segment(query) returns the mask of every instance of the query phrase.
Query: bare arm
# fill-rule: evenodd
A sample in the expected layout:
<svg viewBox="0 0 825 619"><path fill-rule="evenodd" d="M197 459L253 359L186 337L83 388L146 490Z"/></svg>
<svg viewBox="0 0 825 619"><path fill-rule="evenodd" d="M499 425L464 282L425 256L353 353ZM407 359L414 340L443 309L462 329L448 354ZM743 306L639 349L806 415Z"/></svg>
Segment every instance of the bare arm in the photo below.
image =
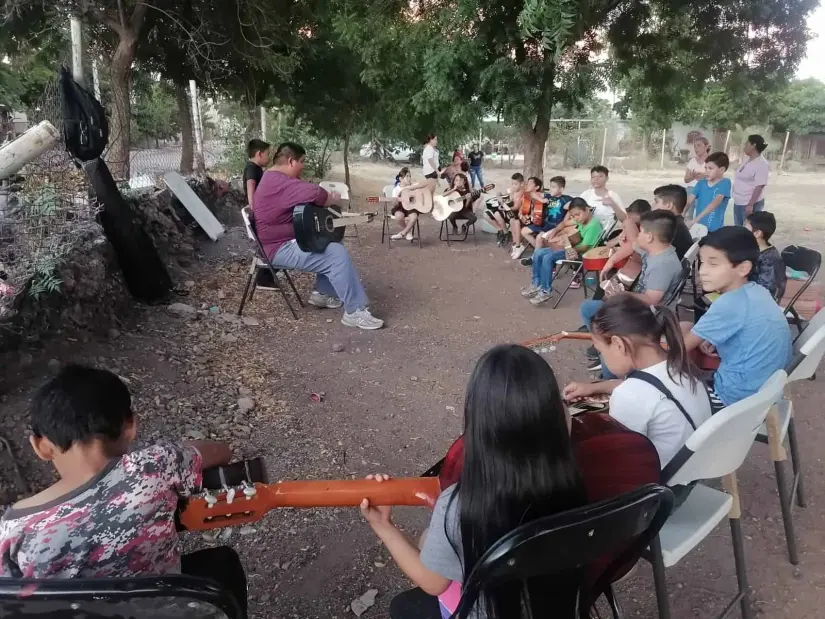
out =
<svg viewBox="0 0 825 619"><path fill-rule="evenodd" d="M684 181L685 183L689 183L695 180L695 174L690 168L686 168L684 176Z"/></svg>
<svg viewBox="0 0 825 619"><path fill-rule="evenodd" d="M637 293L631 292L625 293L633 296L649 305L656 305L661 302L664 297L665 291L655 290L647 290L643 293Z"/></svg>
<svg viewBox="0 0 825 619"><path fill-rule="evenodd" d="M225 465L230 462L233 454L232 448L226 443L214 441L190 441L183 444L186 446L196 449L201 455L203 463L202 465L203 469Z"/></svg>
<svg viewBox="0 0 825 619"><path fill-rule="evenodd" d="M754 204L758 202L761 197L765 187L765 185L759 185L755 187L751 197L748 203L747 207L752 210Z"/></svg>
<svg viewBox="0 0 825 619"><path fill-rule="evenodd" d="M248 199L248 205L250 208L254 208L254 195L256 187L256 182L253 178L246 181L246 188Z"/></svg>
<svg viewBox="0 0 825 619"><path fill-rule="evenodd" d="M695 216L694 222L701 221L705 217L714 211L719 207L722 202L726 197L723 195L717 195L707 207L700 213ZM691 203L689 200L689 204Z"/></svg>
<svg viewBox="0 0 825 619"><path fill-rule="evenodd" d="M425 567L420 557L420 551L392 523L383 526L373 526L374 531L387 548L400 569L418 586L427 593L434 596L444 593L450 585L451 581Z"/></svg>
<svg viewBox="0 0 825 619"><path fill-rule="evenodd" d="M339 193L335 192L329 192L326 200L323 206L327 207L335 205L340 201L341 197Z"/></svg>
<svg viewBox="0 0 825 619"><path fill-rule="evenodd" d="M567 401L574 401L581 398L599 395L610 395L614 389L623 382L623 378L585 383L580 383L576 382L570 383L563 388L563 398Z"/></svg>

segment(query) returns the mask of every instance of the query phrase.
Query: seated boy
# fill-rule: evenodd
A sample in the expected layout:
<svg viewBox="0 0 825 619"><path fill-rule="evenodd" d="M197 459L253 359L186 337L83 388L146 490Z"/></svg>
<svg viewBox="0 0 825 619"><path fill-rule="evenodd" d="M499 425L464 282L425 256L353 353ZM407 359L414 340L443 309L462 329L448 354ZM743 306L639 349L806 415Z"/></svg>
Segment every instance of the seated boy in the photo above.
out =
<svg viewBox="0 0 825 619"><path fill-rule="evenodd" d="M606 243L606 247L617 247L616 251L609 258L599 275L599 280L604 281L610 278L615 270L615 265L626 258L628 263L636 263L639 274L641 270L641 256L635 251L636 241L642 216L652 210L650 203L643 199L633 200L626 210L626 217L623 222L621 231L617 236ZM600 286L595 290L593 298L597 300L603 298L605 292Z"/></svg>
<svg viewBox="0 0 825 619"><path fill-rule="evenodd" d="M749 280L759 257L759 247L754 235L742 226L728 226L711 233L700 241L700 261L699 276L704 291L721 293L695 325L682 323L687 351L699 348L707 354L717 353L720 358L720 365L713 378L712 386L719 399L726 405L731 405L757 392L774 372L787 366L792 356L792 343L791 332L782 310L765 288Z"/></svg>
<svg viewBox="0 0 825 619"><path fill-rule="evenodd" d="M522 198L522 202L517 217L512 220L511 225L514 245L510 257L515 260L521 257L526 248L522 241L523 230L534 224L539 228L543 227L547 200L542 191L542 180L536 177L529 177Z"/></svg>
<svg viewBox="0 0 825 619"><path fill-rule="evenodd" d="M551 298L553 270L557 262L566 258L566 249L538 248L535 252L533 259L531 286L522 289L522 296L530 299L531 304L536 305L542 304ZM588 206L583 200L575 199L569 203L568 212L575 225L581 241L573 247L580 256L597 244L602 232L601 224L597 218L592 215ZM557 228L544 234L549 238L555 236L564 224L560 224Z"/></svg>
<svg viewBox="0 0 825 619"><path fill-rule="evenodd" d="M776 220L772 213L765 211L755 211L745 219L745 227L753 232L760 250L755 269L755 281L769 291L774 299L781 300L785 291L787 281L786 268L780 252L768 242L776 229Z"/></svg>
<svg viewBox="0 0 825 619"><path fill-rule="evenodd" d="M629 292L623 293L635 296L651 306L659 304L670 298L680 283L682 274L682 265L671 243L677 222L675 214L662 210L651 210L640 217L640 228L635 245L636 251L641 255L642 265L639 277ZM585 327L589 328L592 318L602 305L603 300L591 299L583 302L580 307L580 313ZM593 359L588 365L588 370L594 372L601 369L603 378L615 378L592 353L590 349L589 354Z"/></svg>
<svg viewBox="0 0 825 619"><path fill-rule="evenodd" d="M683 213L688 203L688 194L685 187L675 184L659 186L654 192L654 208L673 212L677 217L677 223L673 241L673 245L676 251L677 257L681 260L694 243L690 231L685 223Z"/></svg>
<svg viewBox="0 0 825 619"><path fill-rule="evenodd" d="M270 153L270 146L268 143L258 139L254 139L249 142L247 147L248 161L243 172L243 186L248 206L254 209L254 194L263 176L265 167L269 165Z"/></svg>
<svg viewBox="0 0 825 619"><path fill-rule="evenodd" d="M602 226L605 230L610 227L615 219L623 222L625 215L623 203L619 195L606 187L609 177L609 170L605 166L597 165L591 168L591 187L583 192L580 197L584 199L594 210L595 215L600 221Z"/></svg>
<svg viewBox="0 0 825 619"><path fill-rule="evenodd" d="M565 218L567 211L566 207L573 198L564 194L566 182L565 178L561 176L556 176L551 179L549 183L548 190L544 195L544 199L547 201L544 207L544 220L543 225L536 225L533 223L522 229L522 238L530 245L537 247L536 239L536 235L549 231L560 224Z"/></svg>
<svg viewBox="0 0 825 619"><path fill-rule="evenodd" d="M497 243L500 247L505 241L508 233L509 223L514 216L514 212L518 209L522 201L522 195L524 191L524 176L520 173L514 173L511 178L510 186L506 195L505 204L503 207L495 203L491 204L489 200L485 206L484 215L485 219L497 230Z"/></svg>
<svg viewBox="0 0 825 619"><path fill-rule="evenodd" d="M208 441L181 443L160 443L129 453L138 428L128 388L116 374L106 371L71 364L38 390L31 405L31 446L38 458L53 463L60 479L47 489L12 506L0 521L0 577L21 578L113 578L184 573L212 578L235 595L239 604L246 609L246 579L239 558L230 548L213 548L182 557L174 518L180 496L200 488L203 468L229 463L233 451L225 444Z"/></svg>

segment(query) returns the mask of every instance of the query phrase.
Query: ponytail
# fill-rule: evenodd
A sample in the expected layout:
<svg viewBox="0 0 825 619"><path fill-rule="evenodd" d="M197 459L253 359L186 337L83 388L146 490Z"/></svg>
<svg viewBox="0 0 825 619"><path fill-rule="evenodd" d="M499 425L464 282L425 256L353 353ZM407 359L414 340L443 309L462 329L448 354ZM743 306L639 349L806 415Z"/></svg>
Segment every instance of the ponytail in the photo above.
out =
<svg viewBox="0 0 825 619"><path fill-rule="evenodd" d="M408 167L402 167L398 174L396 175L395 180L395 186L399 185L402 178L410 174L410 171Z"/></svg>
<svg viewBox="0 0 825 619"><path fill-rule="evenodd" d="M616 336L625 340L630 349L633 345L632 339L642 340L645 345L660 346L663 338L667 346L667 371L670 378L679 383L678 377L687 377L694 387L701 373L689 357L679 323L674 313L665 306L652 307L631 295L620 294L608 298L594 316L591 323L591 330L606 339Z"/></svg>

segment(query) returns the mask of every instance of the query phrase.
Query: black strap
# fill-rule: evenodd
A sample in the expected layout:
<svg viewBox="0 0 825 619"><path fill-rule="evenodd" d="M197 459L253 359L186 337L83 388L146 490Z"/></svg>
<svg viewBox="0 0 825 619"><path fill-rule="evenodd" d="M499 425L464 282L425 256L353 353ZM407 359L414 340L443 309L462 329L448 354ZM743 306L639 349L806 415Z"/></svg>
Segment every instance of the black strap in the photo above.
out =
<svg viewBox="0 0 825 619"><path fill-rule="evenodd" d="M693 420L682 405L659 379L651 374L640 370L634 370L627 374L627 378L634 378L650 385L662 393L666 398L674 403L688 422L694 431L697 427Z"/></svg>

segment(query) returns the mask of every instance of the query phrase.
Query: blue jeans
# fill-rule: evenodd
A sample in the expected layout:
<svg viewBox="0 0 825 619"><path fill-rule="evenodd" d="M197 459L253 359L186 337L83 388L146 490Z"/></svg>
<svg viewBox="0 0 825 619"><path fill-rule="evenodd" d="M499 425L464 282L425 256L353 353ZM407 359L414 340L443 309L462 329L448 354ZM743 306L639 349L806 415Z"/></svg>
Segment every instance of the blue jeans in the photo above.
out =
<svg viewBox="0 0 825 619"><path fill-rule="evenodd" d="M532 270L532 284L539 287L545 291L551 291L552 285L553 269L557 261L566 258L565 250L555 250L548 248L540 248L535 250L533 257Z"/></svg>
<svg viewBox="0 0 825 619"><path fill-rule="evenodd" d="M471 188L474 187L474 181L477 180L480 188L484 186L483 174L481 166L470 166L470 182Z"/></svg>
<svg viewBox="0 0 825 619"><path fill-rule="evenodd" d="M587 299L580 306L580 316L582 317L583 323L589 330L593 317L603 304L602 300ZM601 377L606 380L618 378L608 368L603 358L601 358L602 369Z"/></svg>
<svg viewBox="0 0 825 619"><path fill-rule="evenodd" d="M331 242L323 253L302 252L295 241L289 241L280 247L272 259L272 265L277 268L292 269L316 273L315 290L323 294L337 298L343 302L345 311L349 313L367 308L369 302L358 272L352 261L346 248L340 243Z"/></svg>
<svg viewBox="0 0 825 619"><path fill-rule="evenodd" d="M738 205L734 204L734 217L735 225L740 226L744 225L746 218L746 205ZM754 204L753 211L756 212L764 210L765 201L762 199Z"/></svg>

